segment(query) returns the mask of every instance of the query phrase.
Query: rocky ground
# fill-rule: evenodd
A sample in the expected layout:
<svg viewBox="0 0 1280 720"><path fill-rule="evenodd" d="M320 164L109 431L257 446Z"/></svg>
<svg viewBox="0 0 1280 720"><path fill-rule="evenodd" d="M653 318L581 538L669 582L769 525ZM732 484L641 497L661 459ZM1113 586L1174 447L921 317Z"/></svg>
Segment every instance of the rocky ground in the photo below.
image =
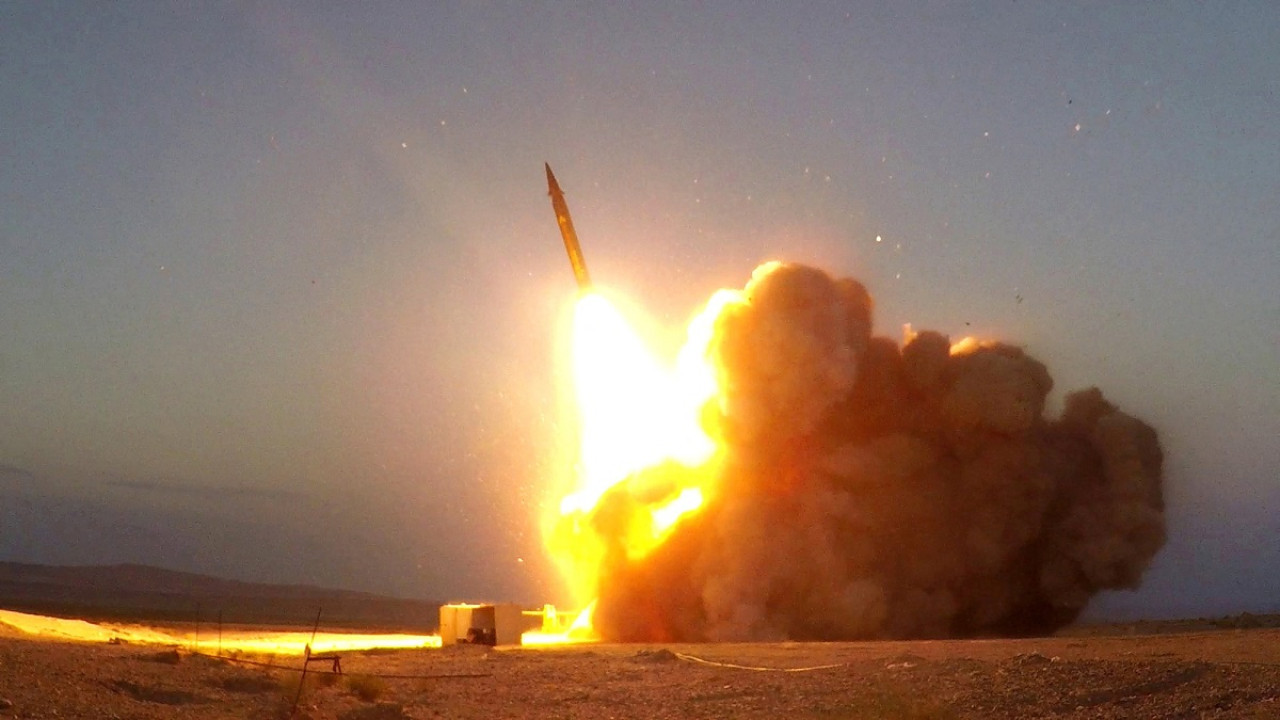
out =
<svg viewBox="0 0 1280 720"><path fill-rule="evenodd" d="M310 675L295 711L301 662L297 657L223 659L191 655L179 648L41 640L0 628L0 718L285 718L364 720L407 718L902 718L914 720L968 718L1280 718L1280 628L1258 627L1143 634L1131 626L1109 634L1096 632L1028 640L636 646L603 645L540 649L467 648L349 653L340 659L344 676Z"/></svg>

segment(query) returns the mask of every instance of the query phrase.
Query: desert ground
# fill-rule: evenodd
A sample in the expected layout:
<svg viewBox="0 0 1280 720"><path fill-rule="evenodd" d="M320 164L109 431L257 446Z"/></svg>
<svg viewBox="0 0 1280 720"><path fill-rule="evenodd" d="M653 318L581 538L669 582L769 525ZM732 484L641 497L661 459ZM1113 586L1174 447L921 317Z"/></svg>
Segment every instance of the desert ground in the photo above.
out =
<svg viewBox="0 0 1280 720"><path fill-rule="evenodd" d="M39 638L0 624L0 718L332 718L344 720L411 718L1174 718L1280 718L1280 628L1250 621L1249 628L1207 623L1117 625L1077 630L1047 639L688 645L582 645L547 648L486 648L478 646L342 653L342 676L329 674L329 663L313 663L295 710L302 660L297 655L217 657L189 653L185 648L123 642L95 643Z"/></svg>

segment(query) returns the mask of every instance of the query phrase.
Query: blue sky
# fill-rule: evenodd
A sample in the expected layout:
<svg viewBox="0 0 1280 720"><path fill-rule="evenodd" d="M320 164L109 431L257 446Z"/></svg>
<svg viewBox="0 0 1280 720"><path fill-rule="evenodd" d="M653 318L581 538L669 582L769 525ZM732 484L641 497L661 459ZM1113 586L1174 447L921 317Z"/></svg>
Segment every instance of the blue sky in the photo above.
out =
<svg viewBox="0 0 1280 720"><path fill-rule="evenodd" d="M1271 3L950 3L666 4L577 3L151 4L49 3L5 4L0 18L0 559L56 563L143 562L256 580L311 582L413 596L545 598L557 587L541 548L536 517L563 476L562 345L574 289L545 193L542 163L549 160L566 190L594 279L634 305L640 321L671 338L716 287L741 286L759 261L789 258L862 279L876 299L878 333L898 337L901 324L1017 342L1048 365L1061 393L1093 384L1162 433L1170 538L1141 591L1100 598L1099 615L1176 615L1280 608L1280 185L1280 10Z"/></svg>

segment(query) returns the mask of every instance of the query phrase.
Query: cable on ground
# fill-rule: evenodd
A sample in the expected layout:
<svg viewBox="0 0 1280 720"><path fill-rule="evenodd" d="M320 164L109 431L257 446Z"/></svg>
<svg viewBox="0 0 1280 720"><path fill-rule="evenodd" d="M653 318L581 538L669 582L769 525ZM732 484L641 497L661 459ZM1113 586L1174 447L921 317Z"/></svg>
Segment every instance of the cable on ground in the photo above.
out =
<svg viewBox="0 0 1280 720"><path fill-rule="evenodd" d="M685 661L719 667L744 670L768 672L805 672L846 667L848 663L840 663L794 668L785 668L739 665L739 664L721 662L709 660L695 656L681 653L672 653L678 658Z"/></svg>
<svg viewBox="0 0 1280 720"><path fill-rule="evenodd" d="M492 673L470 673L417 675L387 674L362 672L350 674L388 679L466 679L492 677ZM204 653L189 653L195 656L268 668L301 673L303 668L294 666L282 665L236 657L224 655L211 655ZM321 674L342 676L348 674L329 670L308 669L306 674Z"/></svg>

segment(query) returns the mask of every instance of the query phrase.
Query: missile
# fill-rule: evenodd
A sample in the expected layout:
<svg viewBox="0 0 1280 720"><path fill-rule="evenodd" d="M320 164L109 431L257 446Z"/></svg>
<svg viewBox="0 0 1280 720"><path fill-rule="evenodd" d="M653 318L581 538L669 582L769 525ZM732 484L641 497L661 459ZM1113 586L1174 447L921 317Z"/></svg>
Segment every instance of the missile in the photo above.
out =
<svg viewBox="0 0 1280 720"><path fill-rule="evenodd" d="M560 231L573 272L581 292L588 292L591 288L590 278L563 193L548 163L545 164L549 191L553 209L556 215Z"/></svg>

